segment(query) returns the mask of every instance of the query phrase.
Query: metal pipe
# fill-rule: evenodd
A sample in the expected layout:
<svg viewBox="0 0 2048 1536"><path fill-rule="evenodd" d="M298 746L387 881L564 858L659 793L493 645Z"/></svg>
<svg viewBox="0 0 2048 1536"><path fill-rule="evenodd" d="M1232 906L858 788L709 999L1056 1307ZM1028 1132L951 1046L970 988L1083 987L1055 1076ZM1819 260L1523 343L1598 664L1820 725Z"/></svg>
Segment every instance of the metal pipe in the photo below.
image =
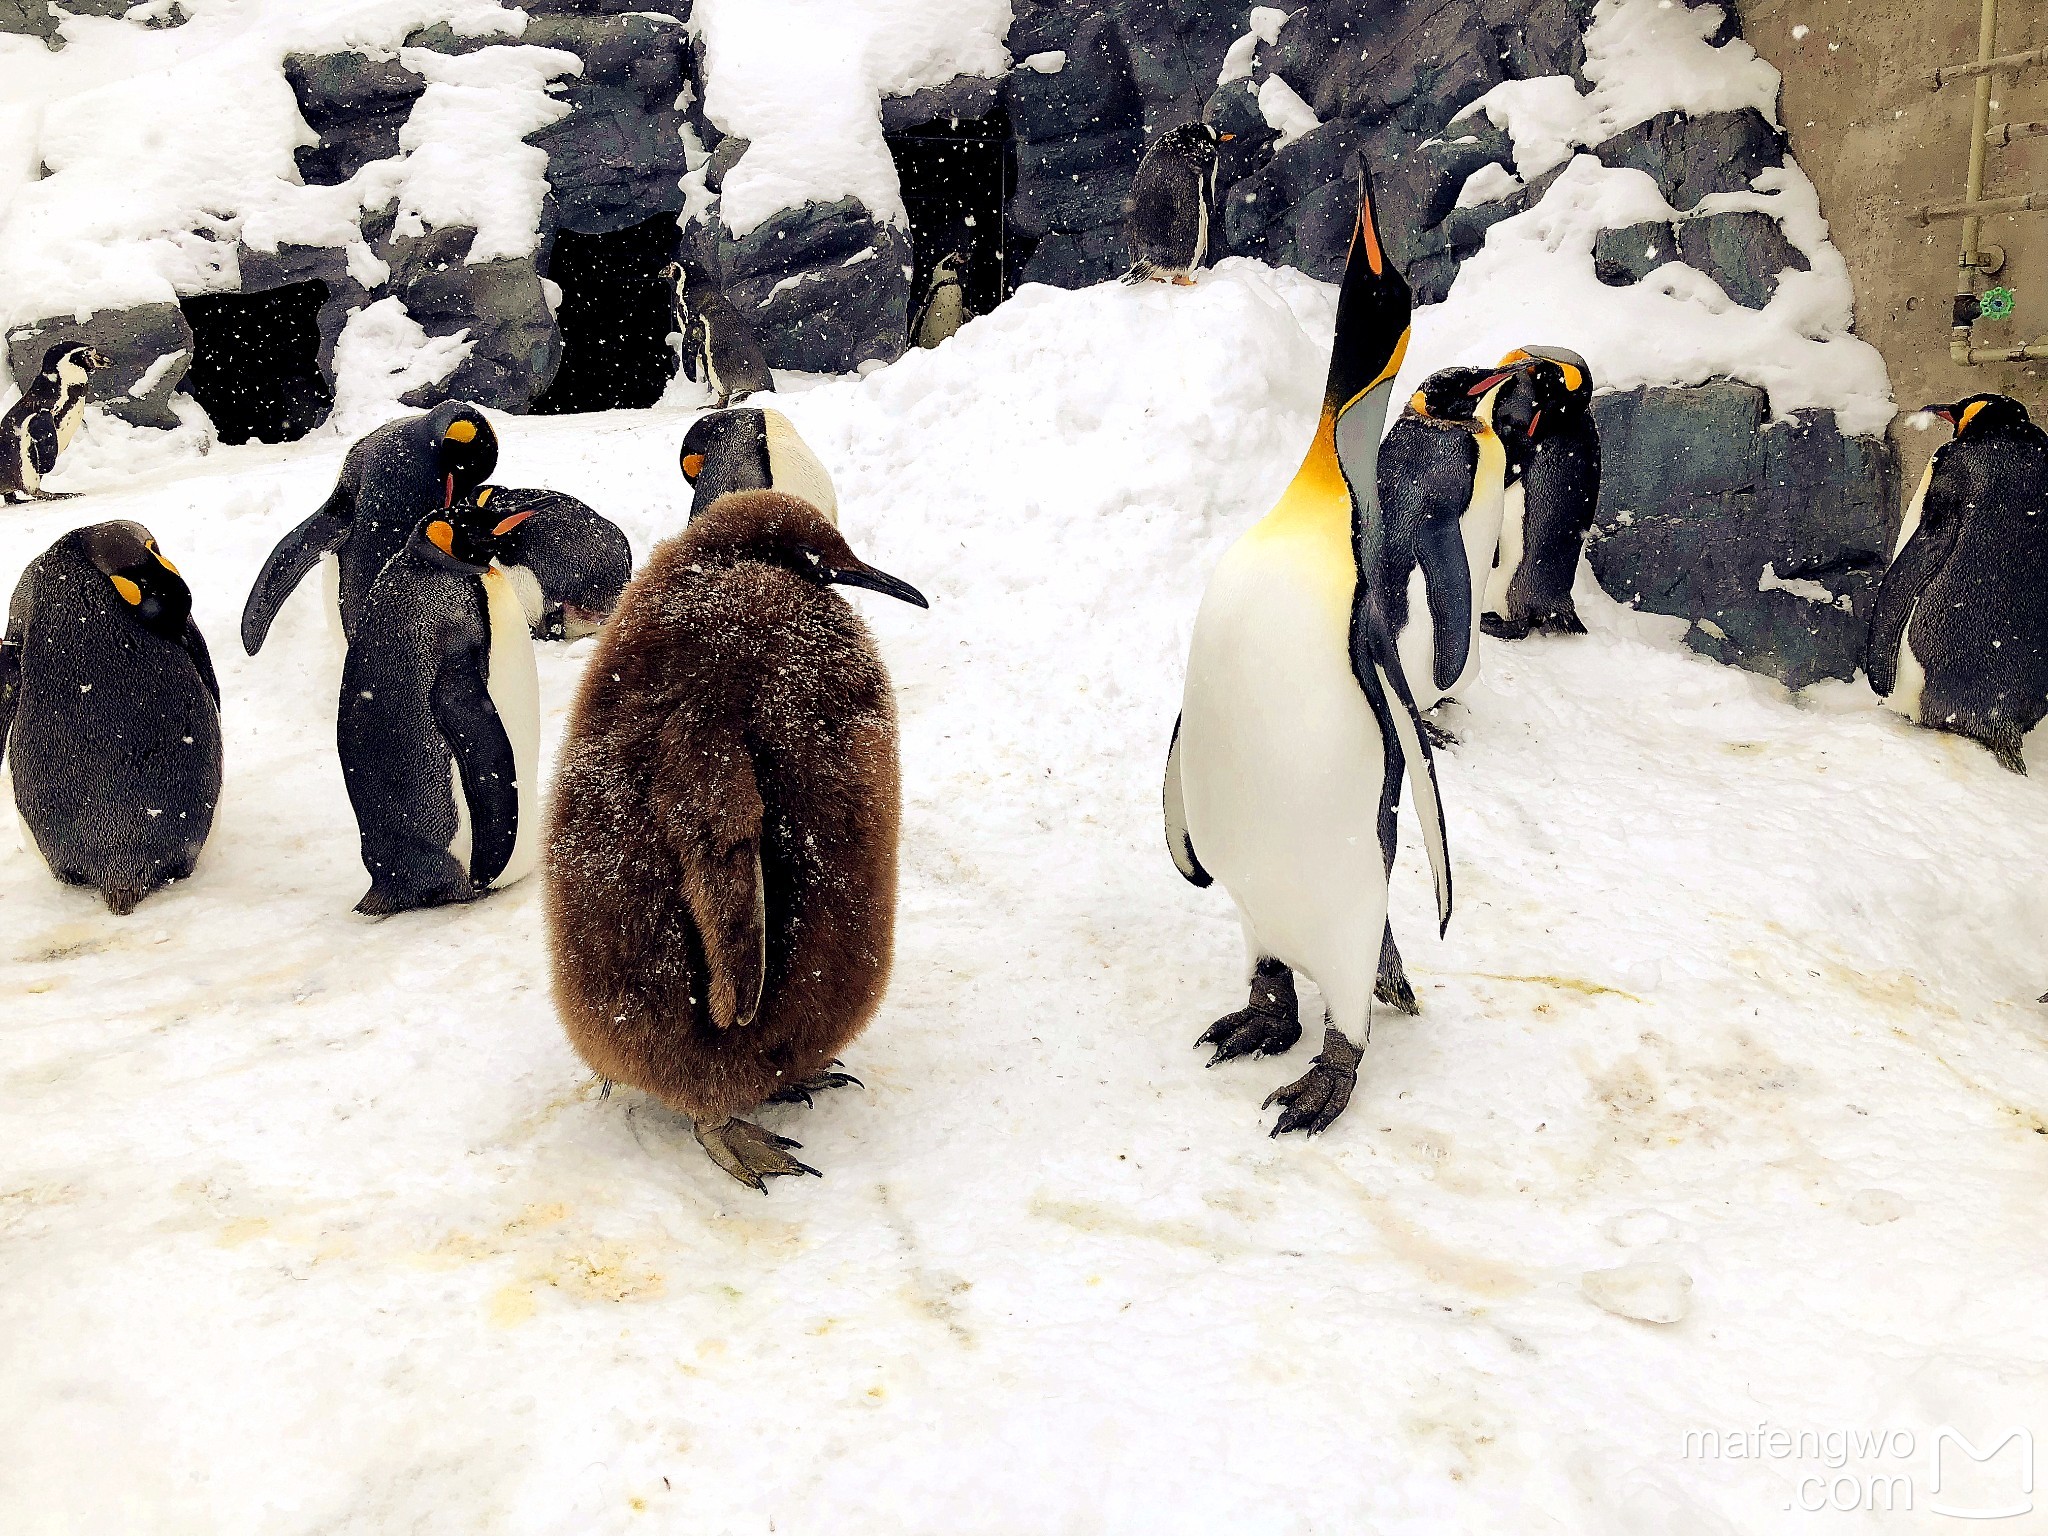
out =
<svg viewBox="0 0 2048 1536"><path fill-rule="evenodd" d="M1965 366L1992 363L2048 359L2048 337L2030 343L2001 346L1973 346L1965 339L1958 339L1951 344L1951 357L1953 362Z"/></svg>
<svg viewBox="0 0 2048 1536"><path fill-rule="evenodd" d="M2048 64L2048 46L2007 55L1994 57L1981 52L1978 62L1944 67L1927 76L1930 90L1939 90L1949 80L1985 76L1995 71L2019 69Z"/></svg>
<svg viewBox="0 0 2048 1536"><path fill-rule="evenodd" d="M1994 125L1987 134L1986 142L1994 147L2008 145L2018 139L2043 136L2048 136L2048 122L2020 122Z"/></svg>
<svg viewBox="0 0 2048 1536"><path fill-rule="evenodd" d="M1981 0L1978 60L1981 67L1976 73L1971 142L1964 204L1974 204L1982 199L1992 83L1989 65L1995 56L1998 0ZM1972 292L1971 275L1979 264L1980 217L1974 213L1965 216L1957 291L1959 296Z"/></svg>
<svg viewBox="0 0 2048 1536"><path fill-rule="evenodd" d="M1960 218L1972 221L1986 216L2035 210L2048 211L2048 191L2034 191L1991 199L1940 205L1925 205L1919 211L1919 222L1923 225L1933 221ZM1974 240L1964 254L1974 256ZM1964 262L1967 267L1976 266L1975 260Z"/></svg>

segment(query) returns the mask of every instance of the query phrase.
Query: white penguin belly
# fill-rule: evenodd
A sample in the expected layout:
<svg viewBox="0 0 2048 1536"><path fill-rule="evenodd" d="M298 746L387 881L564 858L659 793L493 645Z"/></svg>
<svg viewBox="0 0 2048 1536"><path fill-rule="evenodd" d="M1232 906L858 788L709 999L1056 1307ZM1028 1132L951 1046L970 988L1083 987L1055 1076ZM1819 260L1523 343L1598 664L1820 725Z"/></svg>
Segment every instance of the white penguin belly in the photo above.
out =
<svg viewBox="0 0 2048 1536"><path fill-rule="evenodd" d="M538 630L545 613L545 595L537 578L530 569L523 566L504 567L494 564L493 570L503 572L512 585L531 630Z"/></svg>
<svg viewBox="0 0 2048 1536"><path fill-rule="evenodd" d="M512 854L489 888L502 889L522 879L537 866L540 836L538 795L539 711L537 665L523 605L510 577L494 565L483 574L491 639L487 688L511 747L515 766L517 801L516 836ZM451 785L458 825L448 851L468 871L472 849L471 816L457 766L451 760Z"/></svg>
<svg viewBox="0 0 2048 1536"><path fill-rule="evenodd" d="M67 450L82 423L83 415L83 399L65 408L55 421L59 453Z"/></svg>
<svg viewBox="0 0 2048 1536"><path fill-rule="evenodd" d="M1919 526L1923 516L1924 504L1934 469L1934 464L1931 458L1917 488L1907 507L1890 557L1895 561Z"/></svg>
<svg viewBox="0 0 2048 1536"><path fill-rule="evenodd" d="M1921 712L1926 680L1925 670L1912 649L1911 632L1918 605L1916 600L1901 629L1898 653L1895 659L1893 689L1884 699L1885 706L1916 724L1922 723Z"/></svg>
<svg viewBox="0 0 2048 1536"><path fill-rule="evenodd" d="M1488 568L1482 612L1506 617L1509 591L1514 576L1524 557L1526 546L1525 508L1526 504L1526 481L1518 481L1503 492L1498 563Z"/></svg>
<svg viewBox="0 0 2048 1536"><path fill-rule="evenodd" d="M1344 1029L1362 1029L1375 975L1387 893L1376 819L1384 774L1384 750L1376 720L1350 668L1350 607L1355 577L1347 541L1263 537L1256 529L1226 554L1204 596L1191 645L1181 724L1181 783L1189 834L1199 859L1230 893L1261 947L1315 979Z"/></svg>

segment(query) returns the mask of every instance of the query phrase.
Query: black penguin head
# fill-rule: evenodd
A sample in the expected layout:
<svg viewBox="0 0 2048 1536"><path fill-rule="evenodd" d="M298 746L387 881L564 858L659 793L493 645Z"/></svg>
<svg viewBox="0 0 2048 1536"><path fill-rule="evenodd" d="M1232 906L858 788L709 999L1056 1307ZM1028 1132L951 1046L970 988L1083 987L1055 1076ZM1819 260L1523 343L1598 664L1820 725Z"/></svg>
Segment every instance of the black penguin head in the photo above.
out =
<svg viewBox="0 0 2048 1536"><path fill-rule="evenodd" d="M769 489L774 481L765 414L761 409L741 407L710 412L693 422L682 443L679 457L682 476L696 491L694 508L708 507L718 496L736 491Z"/></svg>
<svg viewBox="0 0 2048 1536"><path fill-rule="evenodd" d="M1536 444L1566 426L1582 421L1591 407L1592 378L1583 357L1560 348L1530 347L1510 352L1501 363L1519 370L1497 399L1492 424L1509 448L1512 471L1519 473Z"/></svg>
<svg viewBox="0 0 2048 1536"><path fill-rule="evenodd" d="M135 522L115 521L84 528L75 536L88 561L106 578L118 598L113 610L130 615L145 628L173 640L182 635L191 611L191 590L175 567L159 550L149 530Z"/></svg>
<svg viewBox="0 0 2048 1536"><path fill-rule="evenodd" d="M1926 405L1923 410L1947 422L1955 431L1957 440L1968 434L1978 439L2021 431L2031 426L2030 416L2024 405L2016 399L1999 394L1986 393L1974 395L1952 403Z"/></svg>
<svg viewBox="0 0 2048 1536"><path fill-rule="evenodd" d="M834 584L866 588L927 609L930 604L916 588L859 560L839 532L812 504L776 491L753 491L726 496L692 520L684 536L692 555L703 563L728 563L749 560L776 566L822 586Z"/></svg>
<svg viewBox="0 0 2048 1536"><path fill-rule="evenodd" d="M963 249L957 249L948 252L934 264L931 281L933 287L949 282L957 285L961 282L963 271L969 259L969 252Z"/></svg>
<svg viewBox="0 0 2048 1536"><path fill-rule="evenodd" d="M442 508L450 508L469 495L486 480L496 466L498 447L494 432L479 407L460 401L448 401L435 408L424 420L432 439L433 471L440 486Z"/></svg>
<svg viewBox="0 0 2048 1536"><path fill-rule="evenodd" d="M1492 424L1480 418L1490 393L1516 377L1526 364L1496 369L1461 367L1446 368L1430 375L1410 398L1402 415L1477 432Z"/></svg>
<svg viewBox="0 0 2048 1536"><path fill-rule="evenodd" d="M111 358L93 346L81 344L59 344L48 349L43 360L43 373L53 378L58 377L62 366L68 364L88 373L111 366Z"/></svg>
<svg viewBox="0 0 2048 1536"><path fill-rule="evenodd" d="M1226 137L1209 122L1194 122L1179 126L1162 135L1155 147L1155 152L1172 156L1204 171L1217 163L1219 141Z"/></svg>
<svg viewBox="0 0 2048 1536"><path fill-rule="evenodd" d="M489 509L492 488L484 488L469 500L428 515L414 532L413 542L464 566L482 568L511 552L507 536L534 514L530 509L502 515Z"/></svg>

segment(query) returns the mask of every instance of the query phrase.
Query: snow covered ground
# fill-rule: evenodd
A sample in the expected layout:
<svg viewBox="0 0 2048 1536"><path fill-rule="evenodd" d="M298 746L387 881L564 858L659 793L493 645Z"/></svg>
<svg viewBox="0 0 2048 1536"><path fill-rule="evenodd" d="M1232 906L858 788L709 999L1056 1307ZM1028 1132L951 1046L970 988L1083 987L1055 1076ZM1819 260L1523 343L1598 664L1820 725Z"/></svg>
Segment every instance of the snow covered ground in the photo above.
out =
<svg viewBox="0 0 2048 1536"><path fill-rule="evenodd" d="M750 1193L712 1168L679 1118L626 1089L602 1102L552 1017L536 879L471 908L369 922L348 911L365 884L332 743L336 657L309 583L254 661L233 640L242 595L269 545L331 485L341 439L148 457L141 436L106 432L59 473L82 498L0 516L0 585L66 527L116 516L145 520L191 580L226 693L226 798L197 876L117 920L0 832L0 1525L11 1532L1055 1532L1698 1533L1968 1529L1927 1506L2012 1498L2012 1458L1928 1486L1934 1429L2048 1435L2048 1318L2039 1252L2048 1134L2048 793L1964 742L1906 728L1855 684L1803 698L1701 659L1586 585L1587 638L1483 645L1485 674L1441 766L1460 895L1440 944L1411 825L1393 900L1424 1014L1380 1017L1348 1114L1315 1142L1268 1140L1259 1102L1312 1052L1204 1071L1193 1038L1242 999L1238 928L1223 897L1181 883L1160 838L1159 775L1197 595L1218 553L1286 483L1310 431L1329 339L1332 289L1235 261L1192 290L1028 290L939 350L781 402L833 472L854 547L931 595L930 613L864 597L903 701L906 805L899 957L889 1002L848 1060L869 1086L768 1115L826 1175ZM641 552L683 522L675 454L688 411L501 421L501 483L556 485L616 516ZM1590 1301L1583 1276L1636 1263L1690 1277L1690 1316L1669 1326L1624 1319ZM1727 1457L1725 1436L1758 1428L1912 1436L1904 1458ZM1819 1478L1907 1476L1912 1514L1802 1514ZM552 736L591 647L542 656Z"/></svg>

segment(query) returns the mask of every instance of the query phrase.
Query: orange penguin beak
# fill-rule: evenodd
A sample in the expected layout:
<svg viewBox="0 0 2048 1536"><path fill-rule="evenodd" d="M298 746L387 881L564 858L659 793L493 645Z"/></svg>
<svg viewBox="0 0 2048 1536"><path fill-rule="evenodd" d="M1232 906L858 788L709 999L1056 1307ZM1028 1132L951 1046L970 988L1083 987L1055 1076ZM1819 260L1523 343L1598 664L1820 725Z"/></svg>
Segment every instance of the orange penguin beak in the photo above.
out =
<svg viewBox="0 0 2048 1536"><path fill-rule="evenodd" d="M530 509L509 516L494 526L491 531L493 537L502 537L534 515L534 510Z"/></svg>
<svg viewBox="0 0 2048 1536"><path fill-rule="evenodd" d="M1475 398L1482 396L1490 390L1514 376L1517 369L1507 369L1492 374L1475 383L1468 391L1469 396Z"/></svg>
<svg viewBox="0 0 2048 1536"><path fill-rule="evenodd" d="M454 492L454 478L451 472L445 477L444 500L444 510L452 507Z"/></svg>

